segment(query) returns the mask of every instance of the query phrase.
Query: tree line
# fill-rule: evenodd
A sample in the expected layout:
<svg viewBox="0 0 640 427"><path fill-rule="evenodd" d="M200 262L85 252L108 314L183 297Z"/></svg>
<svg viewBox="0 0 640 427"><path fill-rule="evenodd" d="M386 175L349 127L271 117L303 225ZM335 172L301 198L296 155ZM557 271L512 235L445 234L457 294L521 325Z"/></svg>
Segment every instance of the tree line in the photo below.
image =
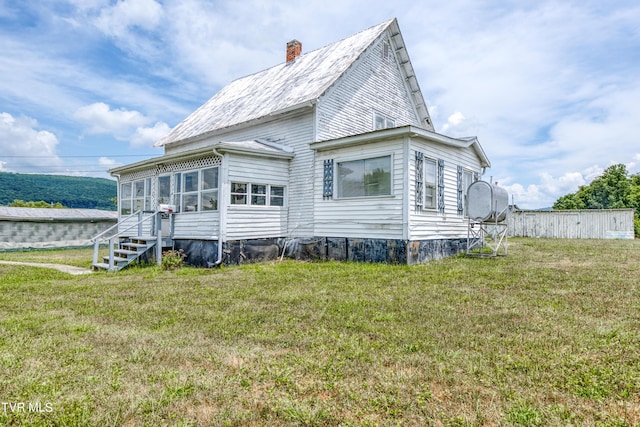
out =
<svg viewBox="0 0 640 427"><path fill-rule="evenodd" d="M115 180L100 178L66 176L58 175L30 174L23 174L0 172L0 205L9 205L27 207L56 207L79 208L110 210L117 210L114 201L117 195L117 184Z"/></svg>
<svg viewBox="0 0 640 427"><path fill-rule="evenodd" d="M626 166L622 164L615 164L606 169L602 175L596 178L588 185L583 185L574 193L567 194L557 199L553 206L556 210L577 209L608 209L631 208L635 209L634 224L635 237L640 237L640 174L629 175Z"/></svg>

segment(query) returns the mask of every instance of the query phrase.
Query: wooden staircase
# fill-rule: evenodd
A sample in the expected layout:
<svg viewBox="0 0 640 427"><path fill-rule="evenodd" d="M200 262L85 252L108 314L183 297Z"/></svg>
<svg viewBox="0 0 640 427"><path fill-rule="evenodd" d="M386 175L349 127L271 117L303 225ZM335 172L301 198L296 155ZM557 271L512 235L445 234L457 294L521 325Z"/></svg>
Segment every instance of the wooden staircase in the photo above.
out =
<svg viewBox="0 0 640 427"><path fill-rule="evenodd" d="M163 246L167 245L170 240L162 237L162 211L152 211L146 212L138 211L122 219L116 224L92 239L94 243L93 270L119 271L136 261L141 259L146 260L154 258L157 264L161 265L162 252ZM108 245L109 254L102 257L102 262L98 262L100 245L105 243Z"/></svg>
<svg viewBox="0 0 640 427"><path fill-rule="evenodd" d="M154 236L141 236L135 237L123 238L119 243L117 249L114 249L113 261L110 267L110 255L103 256L103 262L93 264L94 270L98 270L119 271L143 257L148 257L151 250L155 248L157 244L157 238Z"/></svg>

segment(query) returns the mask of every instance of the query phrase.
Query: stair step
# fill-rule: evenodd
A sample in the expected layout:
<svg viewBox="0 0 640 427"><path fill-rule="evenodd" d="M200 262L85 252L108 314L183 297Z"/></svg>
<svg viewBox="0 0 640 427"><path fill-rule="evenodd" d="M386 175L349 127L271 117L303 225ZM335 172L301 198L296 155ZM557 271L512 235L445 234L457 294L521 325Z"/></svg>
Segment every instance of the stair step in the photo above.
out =
<svg viewBox="0 0 640 427"><path fill-rule="evenodd" d="M114 256L113 261L114 259L114 264L120 263L122 262L126 262L131 261L127 258L126 258ZM109 257L104 255L103 260L104 261L108 263L109 259Z"/></svg>
<svg viewBox="0 0 640 427"><path fill-rule="evenodd" d="M139 253L138 251L134 251L125 249L118 249L114 250L114 252L115 254L126 255L126 256L131 255L138 255Z"/></svg>
<svg viewBox="0 0 640 427"><path fill-rule="evenodd" d="M96 263L94 264L93 265L94 269L110 270L109 269L109 264L107 263Z"/></svg>
<svg viewBox="0 0 640 427"><path fill-rule="evenodd" d="M120 244L121 248L125 248L127 247L131 248L144 249L151 247L150 245L138 243L136 243L124 242Z"/></svg>
<svg viewBox="0 0 640 427"><path fill-rule="evenodd" d="M135 237L129 237L130 240L135 241L157 241L157 237L155 236L137 236Z"/></svg>

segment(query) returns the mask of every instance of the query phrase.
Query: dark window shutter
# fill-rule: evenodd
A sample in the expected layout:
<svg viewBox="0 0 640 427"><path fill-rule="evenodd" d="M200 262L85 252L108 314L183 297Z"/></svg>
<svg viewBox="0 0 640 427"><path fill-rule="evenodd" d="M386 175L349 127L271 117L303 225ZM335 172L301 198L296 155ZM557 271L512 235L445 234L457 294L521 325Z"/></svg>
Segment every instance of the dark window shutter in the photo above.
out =
<svg viewBox="0 0 640 427"><path fill-rule="evenodd" d="M441 214L445 212L445 208L444 185L444 160L438 159L437 163L438 167L438 210Z"/></svg>
<svg viewBox="0 0 640 427"><path fill-rule="evenodd" d="M334 164L333 159L324 160L324 166L323 189L323 199L331 199L333 196L333 169L334 171L333 164Z"/></svg>
<svg viewBox="0 0 640 427"><path fill-rule="evenodd" d="M464 211L463 204L463 170L462 166L457 166L457 211L458 215L463 215Z"/></svg>
<svg viewBox="0 0 640 427"><path fill-rule="evenodd" d="M415 207L417 211L422 210L423 206L424 177L424 153L416 151L415 156Z"/></svg>

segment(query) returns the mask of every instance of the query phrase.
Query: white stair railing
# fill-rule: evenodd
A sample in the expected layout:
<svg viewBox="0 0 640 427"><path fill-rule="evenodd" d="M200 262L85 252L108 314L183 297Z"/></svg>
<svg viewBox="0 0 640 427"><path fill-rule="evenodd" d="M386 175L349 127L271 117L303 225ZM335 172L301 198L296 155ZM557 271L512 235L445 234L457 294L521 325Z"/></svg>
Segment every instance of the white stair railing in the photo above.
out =
<svg viewBox="0 0 640 427"><path fill-rule="evenodd" d="M137 236L141 236L144 228L143 224L151 220L151 235L156 237L156 263L161 266L162 246L162 211L155 211L152 215L144 216L144 212L139 210L123 218L123 219L116 224L103 231L92 239L94 245L93 260L92 262L94 266L98 264L99 252L100 244L107 240L109 253L108 258L108 268L110 272L114 269L115 249L115 245L119 246L120 238L133 229L137 229ZM139 217L136 222L127 226L126 228L120 229L123 224L130 220L135 216ZM115 229L119 230L115 233L110 235Z"/></svg>

